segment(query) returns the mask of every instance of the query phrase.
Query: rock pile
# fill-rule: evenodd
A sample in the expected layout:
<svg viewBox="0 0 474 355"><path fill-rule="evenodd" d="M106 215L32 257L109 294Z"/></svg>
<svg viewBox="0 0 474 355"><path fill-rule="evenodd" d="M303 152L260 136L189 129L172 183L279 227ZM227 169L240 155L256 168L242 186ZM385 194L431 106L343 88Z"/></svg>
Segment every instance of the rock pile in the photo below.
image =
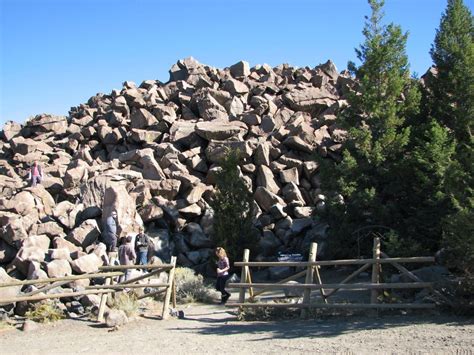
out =
<svg viewBox="0 0 474 355"><path fill-rule="evenodd" d="M340 159L339 150L346 133L335 125L336 113L347 104L344 97L355 84L347 72L339 73L331 61L313 68L296 68L285 64L274 68L262 64L251 68L247 62L239 62L226 69L217 69L188 58L178 61L170 70L170 81L146 80L138 86L132 82L125 82L122 89L91 97L87 103L71 108L68 117L40 114L22 125L11 122L6 123L0 136L0 261L10 276L30 279L92 272L102 265L105 253L100 238L103 221L112 209L117 209L121 237L143 225L153 238L157 255L166 260L171 254L178 255L178 264L204 272L213 247L211 240L213 213L208 204L214 193L214 177L226 148L238 148L243 154L240 166L242 176L253 193L258 212L254 223L260 232L261 260L274 258L277 252L302 251L311 242L325 237L325 226L316 224L312 215L324 205L324 194L320 187L316 154L336 160ZM34 160L42 165L45 179L38 187L27 187L25 175Z"/></svg>

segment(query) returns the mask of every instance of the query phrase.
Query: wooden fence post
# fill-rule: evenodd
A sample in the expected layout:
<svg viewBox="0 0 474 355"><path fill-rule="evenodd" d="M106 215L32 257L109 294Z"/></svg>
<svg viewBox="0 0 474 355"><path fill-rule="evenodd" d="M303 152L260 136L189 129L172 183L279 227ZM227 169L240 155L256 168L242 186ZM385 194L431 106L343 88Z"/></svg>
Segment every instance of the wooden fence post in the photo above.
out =
<svg viewBox="0 0 474 355"><path fill-rule="evenodd" d="M373 259L377 261L375 262L373 263L372 270L372 283L374 283L378 284L380 281L380 265L381 265L378 261L378 259L379 261L381 256L380 245L380 238L376 237L375 239L374 237L373 248ZM376 289L372 289L371 292L371 303L374 304L378 302L377 297L378 299L378 290Z"/></svg>
<svg viewBox="0 0 474 355"><path fill-rule="evenodd" d="M309 306L310 302L311 293L311 289L307 288L304 290L303 303L303 307L301 313L301 318L305 318L307 314L307 310L304 306ZM312 265L308 265L307 268L306 276L305 280L305 284L312 284L313 278L314 269ZM317 248L317 243L311 243L309 256L308 258L308 262L314 262L316 258Z"/></svg>
<svg viewBox="0 0 474 355"><path fill-rule="evenodd" d="M108 296L108 295L109 294L105 293L103 294L102 294L99 306L99 310L97 320L99 322L103 322L104 320L104 315L106 303ZM112 281L112 277L108 277L105 281L105 285L110 285Z"/></svg>
<svg viewBox="0 0 474 355"><path fill-rule="evenodd" d="M247 278L247 273L248 265L247 267L246 265L242 267L241 274L241 279L240 277L241 282L246 282ZM244 303L245 301L245 297L246 289L244 288L240 288L239 293L239 303ZM244 263L249 261L249 253L250 253L249 249L244 249L243 261Z"/></svg>
<svg viewBox="0 0 474 355"><path fill-rule="evenodd" d="M174 277L176 264L176 257L172 255L170 265L171 263L172 267L170 270L169 275L168 285L165 296L162 313L162 319L167 319L169 315L169 305L171 297L173 290Z"/></svg>

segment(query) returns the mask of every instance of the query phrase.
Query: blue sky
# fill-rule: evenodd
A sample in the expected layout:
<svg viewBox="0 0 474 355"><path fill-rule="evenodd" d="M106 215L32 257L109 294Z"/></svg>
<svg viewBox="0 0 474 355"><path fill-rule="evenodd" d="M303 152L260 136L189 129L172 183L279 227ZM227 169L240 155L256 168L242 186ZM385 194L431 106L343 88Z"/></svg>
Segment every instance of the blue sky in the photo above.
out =
<svg viewBox="0 0 474 355"><path fill-rule="evenodd" d="M217 67L227 67L240 60L246 60L252 65L267 63L273 66L286 63L297 66L315 66L329 59L334 61L339 70L345 70L348 60L356 60L354 49L364 40L361 33L365 15L369 15L367 0L179 0L0 0L0 127L8 120L23 122L31 115L43 113L66 115L70 107L85 102L98 92L110 93L113 88L120 89L122 81L131 80L137 83L149 79L169 80L168 69L179 59L191 56L203 63ZM410 32L407 48L412 70L422 75L431 64L429 51L447 0L386 0L385 21L401 25L403 30ZM465 4L473 11L474 0L464 0Z"/></svg>

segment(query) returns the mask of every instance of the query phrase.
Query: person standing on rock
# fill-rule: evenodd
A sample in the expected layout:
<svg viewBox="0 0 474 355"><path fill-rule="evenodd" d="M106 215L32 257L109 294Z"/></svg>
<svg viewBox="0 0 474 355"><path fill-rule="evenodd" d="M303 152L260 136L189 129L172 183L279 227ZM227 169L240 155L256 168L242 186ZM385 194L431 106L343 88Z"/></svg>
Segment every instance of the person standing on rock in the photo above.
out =
<svg viewBox="0 0 474 355"><path fill-rule="evenodd" d="M103 232L103 239L104 243L107 247L107 252L116 252L117 246L117 213L114 209L114 211L112 211L110 216L107 217L105 225Z"/></svg>
<svg viewBox="0 0 474 355"><path fill-rule="evenodd" d="M35 161L31 167L28 176L29 181L30 179L31 186L35 186L43 180L43 174L41 166L40 167L36 161Z"/></svg>
<svg viewBox="0 0 474 355"><path fill-rule="evenodd" d="M231 295L230 293L225 290L225 286L226 282L229 277L229 271L230 267L229 260L227 256L226 251L221 247L216 247L215 253L218 258L217 265L217 274L216 289L221 292L221 304L225 304Z"/></svg>
<svg viewBox="0 0 474 355"><path fill-rule="evenodd" d="M132 236L128 235L125 239L121 246L120 246L118 250L118 254L120 265L135 265L136 256L135 249L132 244ZM130 277L131 269L126 269L124 276L121 277L120 282L127 281Z"/></svg>
<svg viewBox="0 0 474 355"><path fill-rule="evenodd" d="M144 233L144 228L140 226L139 232L136 237L135 242L135 247L137 255L137 264L140 265L146 265L148 262L148 250L150 246L150 239L148 235Z"/></svg>

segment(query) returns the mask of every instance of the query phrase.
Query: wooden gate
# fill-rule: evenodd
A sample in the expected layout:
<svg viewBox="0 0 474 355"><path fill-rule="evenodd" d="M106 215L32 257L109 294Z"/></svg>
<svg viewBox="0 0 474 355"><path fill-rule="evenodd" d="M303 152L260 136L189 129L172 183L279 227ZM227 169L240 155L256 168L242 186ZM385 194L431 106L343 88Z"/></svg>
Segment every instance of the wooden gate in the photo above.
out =
<svg viewBox="0 0 474 355"><path fill-rule="evenodd" d="M242 268L241 275L241 282L228 284L230 288L240 288L238 303L229 303L228 306L255 307L271 307L302 308L301 317L306 316L308 308L372 308L379 309L396 308L415 309L436 307L434 303L382 303L379 298L379 293L386 289L401 289L432 288L433 284L429 282L424 282L400 263L434 263L434 257L414 257L392 258L380 251L380 238L374 238L373 255L372 259L357 259L316 261L317 244L312 242L307 262L296 261L270 262L249 262L249 249L244 251L243 261L234 263L235 266ZM252 282L250 267L286 267L304 268L304 270L275 283L258 283ZM256 296L275 289L304 289L302 303L290 303L260 302L256 301ZM361 266L339 283L329 284L324 284L321 278L320 268L324 266L334 266L338 265L359 265ZM370 290L370 303L329 303L328 299L341 289L348 290ZM380 283L381 269L383 264L390 264L413 282ZM372 273L370 283L349 283L361 273L371 269ZM322 302L312 302L311 290L319 290ZM304 283L287 283L304 277ZM245 297L248 289L248 298Z"/></svg>

